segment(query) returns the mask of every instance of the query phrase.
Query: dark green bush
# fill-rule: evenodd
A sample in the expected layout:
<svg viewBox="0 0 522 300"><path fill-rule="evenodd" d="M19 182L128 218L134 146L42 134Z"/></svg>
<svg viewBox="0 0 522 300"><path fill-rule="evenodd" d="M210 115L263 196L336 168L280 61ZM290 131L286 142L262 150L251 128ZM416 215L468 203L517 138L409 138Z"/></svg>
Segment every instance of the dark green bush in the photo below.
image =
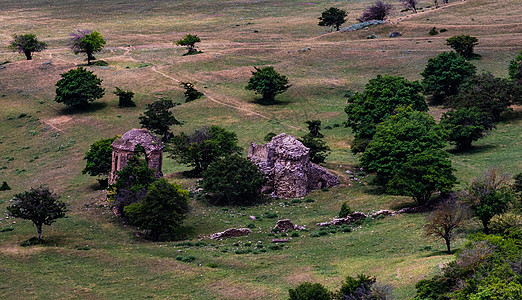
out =
<svg viewBox="0 0 522 300"><path fill-rule="evenodd" d="M294 289L289 289L289 300L329 300L333 298L331 294L321 283L315 283L306 282L302 283Z"/></svg>
<svg viewBox="0 0 522 300"><path fill-rule="evenodd" d="M338 217L340 218L344 218L348 216L348 215L352 213L352 211L350 207L348 206L347 202L344 202L341 206L341 208Z"/></svg>

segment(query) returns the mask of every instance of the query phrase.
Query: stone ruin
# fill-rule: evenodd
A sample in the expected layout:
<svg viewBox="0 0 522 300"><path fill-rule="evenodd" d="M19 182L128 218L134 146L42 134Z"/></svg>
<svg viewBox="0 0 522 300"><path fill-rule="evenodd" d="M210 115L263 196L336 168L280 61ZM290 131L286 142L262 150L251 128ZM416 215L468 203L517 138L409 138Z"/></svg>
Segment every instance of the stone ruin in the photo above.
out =
<svg viewBox="0 0 522 300"><path fill-rule="evenodd" d="M327 188L338 185L339 181L337 177L329 172L324 168L310 162L309 153L309 149L294 137L283 133L272 138L270 142L264 145L258 145L252 142L249 147L248 158L267 176L268 180L261 192L270 193L274 196L285 198L296 198L305 196L308 192L318 189Z"/></svg>
<svg viewBox="0 0 522 300"><path fill-rule="evenodd" d="M162 168L163 152L164 146L161 140L151 135L147 129L132 129L124 134L119 138L116 139L112 144L112 166L109 178L109 184L115 183L117 177L116 173L121 170L126 166L129 159L132 158L135 153L135 146L140 145L144 148L146 160L149 168L155 171L155 176L160 179L163 175Z"/></svg>

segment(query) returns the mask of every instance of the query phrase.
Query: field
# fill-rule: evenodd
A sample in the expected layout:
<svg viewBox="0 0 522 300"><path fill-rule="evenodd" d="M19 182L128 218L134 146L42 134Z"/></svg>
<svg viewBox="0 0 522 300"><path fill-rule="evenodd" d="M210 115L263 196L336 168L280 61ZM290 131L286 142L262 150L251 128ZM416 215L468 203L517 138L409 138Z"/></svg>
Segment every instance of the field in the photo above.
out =
<svg viewBox="0 0 522 300"><path fill-rule="evenodd" d="M117 299L121 298L228 299L286 299L289 289L305 281L321 282L332 290L338 289L344 277L365 273L393 286L396 299L408 299L415 294L414 283L439 271L439 265L452 259L452 255L445 255L443 242L427 240L423 235L424 214L400 215L364 223L352 232L331 232L321 237L311 237L317 230L315 224L335 218L342 203L347 201L352 209L366 213L383 209L397 209L413 204L411 199L380 194L367 184L368 176L361 176L361 183L349 180L344 171L357 171L358 158L349 151L352 132L343 126L347 91L361 91L368 80L379 74L399 75L417 81L429 58L448 50L444 39L459 34L470 34L480 39L476 51L482 59L472 61L479 72L489 72L499 77L507 77L507 66L522 47L521 0L481 0L453 1L436 9L427 8L433 1L419 1L423 10L416 14L402 11L399 1L391 2L395 8L387 24L352 32L330 32L317 24L321 11L333 5L348 10L348 26L372 0L325 1L209 1L126 0L64 1L0 0L0 62L12 61L0 67L0 181L7 181L13 190L0 193L0 299ZM96 179L82 174L84 154L93 142L140 127L138 118L146 104L164 96L183 103L182 81L192 81L206 97L175 107L172 111L184 126L171 128L175 132L189 132L206 125L219 125L236 132L245 155L250 142L262 143L268 131L303 136L307 132L305 121L317 118L334 129L322 131L332 151L325 165L341 177L341 185L324 191L315 191L306 198L297 200L273 200L254 207L214 207L191 199L191 212L185 223L189 237L186 241L153 243L135 236L133 229L123 226L108 208L104 192L97 189ZM107 94L87 111L79 112L54 102L55 84L62 73L85 63L83 55L74 55L67 46L69 32L85 28L101 31L108 44L96 57L109 63L108 67L89 66L102 80ZM521 108L517 106L487 137L478 141L473 152L451 155L460 187L495 165L512 174L520 171L522 147ZM4 211L12 195L40 185L48 185L69 205L68 217L44 229L45 246L21 247L21 243L35 235L36 231L29 221L6 218ZM256 102L257 95L243 89L255 66L271 65L289 78L292 87L278 98L277 105L261 105ZM32 32L48 44L48 49L34 55L32 62L6 48L11 35ZM294 238L281 249L272 249L270 229L283 217L311 229ZM194 187L197 181L180 175L187 167L166 158L163 168L166 177L188 189ZM232 227L244 227L253 226L254 234L247 237L218 241L208 240L210 234ZM181 56L187 50L172 43L189 33L201 36L200 55ZM114 87L135 91L136 108L118 108ZM427 32L434 26L448 31L431 37ZM266 252L248 253L260 240ZM432 105L430 111L437 119L445 109ZM192 262L180 262L176 257L195 256ZM391 31L400 31L403 37L387 38ZM477 223L462 234L481 230ZM458 249L466 242L462 237L454 244ZM276 214L277 218L268 218L266 213ZM365 39L375 33L378 39Z"/></svg>

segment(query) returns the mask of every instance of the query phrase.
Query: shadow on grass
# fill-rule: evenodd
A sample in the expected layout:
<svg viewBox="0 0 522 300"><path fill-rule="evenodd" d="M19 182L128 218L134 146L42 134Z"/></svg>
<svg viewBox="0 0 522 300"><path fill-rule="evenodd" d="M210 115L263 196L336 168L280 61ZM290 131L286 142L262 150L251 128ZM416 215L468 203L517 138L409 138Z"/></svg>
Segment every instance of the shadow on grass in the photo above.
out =
<svg viewBox="0 0 522 300"><path fill-rule="evenodd" d="M510 123L510 122L522 119L522 110L512 110L514 111L509 111L502 114L501 119L499 123L504 124Z"/></svg>
<svg viewBox="0 0 522 300"><path fill-rule="evenodd" d="M485 144L487 145L484 145L472 146L472 148L467 149L463 150L459 150L455 148L448 150L448 152L456 156L474 154L476 154L489 151L495 148L497 146Z"/></svg>
<svg viewBox="0 0 522 300"><path fill-rule="evenodd" d="M255 98L255 99L250 101L251 103L258 104L264 106L285 106L290 104L292 102L288 100L277 100L269 101L265 100L262 98Z"/></svg>
<svg viewBox="0 0 522 300"><path fill-rule="evenodd" d="M96 112L103 109L107 107L109 105L105 102L94 102L96 103L91 103L87 105L77 106L72 106L64 108L60 110L60 113L64 115L71 115Z"/></svg>

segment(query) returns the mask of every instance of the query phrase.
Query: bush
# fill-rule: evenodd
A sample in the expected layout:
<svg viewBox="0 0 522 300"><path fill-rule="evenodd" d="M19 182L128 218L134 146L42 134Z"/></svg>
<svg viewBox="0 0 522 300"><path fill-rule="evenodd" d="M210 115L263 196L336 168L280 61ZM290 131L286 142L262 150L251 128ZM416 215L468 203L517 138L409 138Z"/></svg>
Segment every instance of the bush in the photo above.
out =
<svg viewBox="0 0 522 300"><path fill-rule="evenodd" d="M131 91L127 90L123 90L118 87L115 87L116 90L113 93L119 97L119 102L118 106L121 107L135 107L136 105L132 99L134 97L134 93Z"/></svg>
<svg viewBox="0 0 522 300"><path fill-rule="evenodd" d="M184 94L185 98L185 102L189 102L198 99L204 95L203 93L198 91L194 88L194 84L189 82L181 82L180 84L185 90Z"/></svg>
<svg viewBox="0 0 522 300"><path fill-rule="evenodd" d="M512 230L518 229L522 229L522 216L517 214L511 213L507 213L503 214L497 215L491 218L490 225L490 229L492 233L504 234L508 233Z"/></svg>
<svg viewBox="0 0 522 300"><path fill-rule="evenodd" d="M209 197L209 202L215 205L251 205L257 203L261 197L261 189L266 181L265 175L258 170L257 166L250 161L237 155L231 155L213 162L209 166L203 173L202 177L201 186Z"/></svg>
<svg viewBox="0 0 522 300"><path fill-rule="evenodd" d="M321 283L315 283L306 282L302 283L294 289L289 289L289 300L329 300L333 298L331 294Z"/></svg>
<svg viewBox="0 0 522 300"><path fill-rule="evenodd" d="M338 218L344 218L348 216L348 215L352 213L352 211L348 205L347 202L344 202L341 206L341 208L338 216L340 217Z"/></svg>
<svg viewBox="0 0 522 300"><path fill-rule="evenodd" d="M392 7L390 4L386 4L379 0L373 5L366 8L363 12L361 17L357 19L360 22L364 22L372 20L384 20L389 13L392 9Z"/></svg>
<svg viewBox="0 0 522 300"><path fill-rule="evenodd" d="M446 40L446 45L450 46L452 48L458 53L464 57L467 58L471 58L476 55L474 53L474 48L478 43L478 38L467 35L460 35L458 36L454 36Z"/></svg>
<svg viewBox="0 0 522 300"><path fill-rule="evenodd" d="M88 71L80 66L79 68L70 70L60 76L63 77L56 84L56 92L55 101L59 103L63 103L68 106L84 106L93 101L104 96L105 91L101 86L102 80L97 77L92 71Z"/></svg>
<svg viewBox="0 0 522 300"><path fill-rule="evenodd" d="M0 191L4 191L11 190L11 188L6 181L3 181L2 185L0 187Z"/></svg>
<svg viewBox="0 0 522 300"><path fill-rule="evenodd" d="M436 28L437 27L433 27L429 32L429 35L433 35L431 36L435 35L439 34L439 33Z"/></svg>
<svg viewBox="0 0 522 300"><path fill-rule="evenodd" d="M270 142L272 139L272 138L276 136L278 134L272 133L274 132L269 132L269 134L268 132L264 138L265 143L266 142Z"/></svg>

